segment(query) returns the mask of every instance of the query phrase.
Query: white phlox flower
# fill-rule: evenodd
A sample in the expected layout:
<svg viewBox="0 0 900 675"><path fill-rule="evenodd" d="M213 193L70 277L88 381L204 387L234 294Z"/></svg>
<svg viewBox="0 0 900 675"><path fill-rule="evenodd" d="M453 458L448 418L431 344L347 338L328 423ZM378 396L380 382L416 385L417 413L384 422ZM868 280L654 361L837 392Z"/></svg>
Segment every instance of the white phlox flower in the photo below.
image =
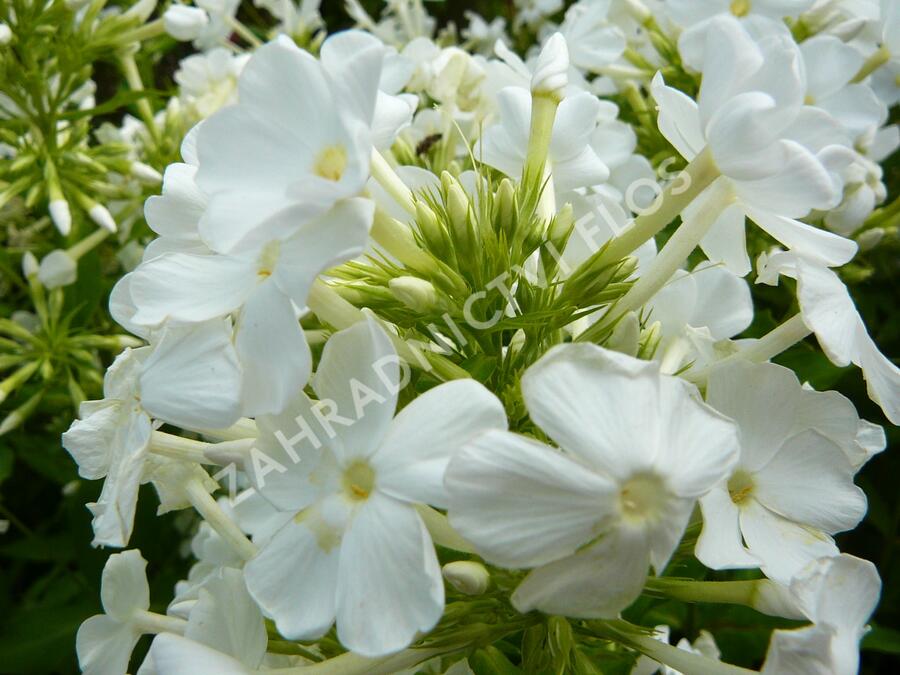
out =
<svg viewBox="0 0 900 675"><path fill-rule="evenodd" d="M819 392L803 388L791 370L774 364L737 363L714 370L707 384L706 402L735 421L740 429L740 460L728 477L700 500L705 525L696 548L697 557L710 568L759 567L770 578L786 585L808 563L821 557L839 554L831 535L854 528L866 513L866 495L853 484L853 477L869 449L862 448L856 440L861 430L867 431L848 400L834 392Z"/></svg>
<svg viewBox="0 0 900 675"><path fill-rule="evenodd" d="M804 324L813 332L826 355L835 365L844 366L852 363L862 369L870 398L881 406L887 418L894 424L900 423L900 369L880 351L868 331L845 284L833 270L785 250L762 254L758 262L759 272L757 283L777 284L779 274L797 279L797 295Z"/></svg>
<svg viewBox="0 0 900 675"><path fill-rule="evenodd" d="M236 396L240 383L240 372L229 329L225 322L215 320L187 329L167 329L154 346L124 351L107 372L104 382L104 400L82 402L80 417L63 436L63 444L78 464L80 476L93 480L105 478L99 502L88 505L94 515L95 545L126 546L132 529L139 485L146 479L147 448L155 418L190 428L225 428L238 418L240 403Z"/></svg>
<svg viewBox="0 0 900 675"><path fill-rule="evenodd" d="M881 581L873 563L844 554L837 557L825 558L812 562L790 582L790 591L812 624L807 627L794 630L777 630L773 633L764 667L761 672L765 675L855 675L859 669L859 641L867 630L867 622L877 604L881 589Z"/></svg>
<svg viewBox="0 0 900 675"><path fill-rule="evenodd" d="M580 617L615 617L637 597L651 567L661 572L674 551L697 499L727 475L737 460L738 440L733 424L703 404L683 381L659 374L658 366L589 344L553 348L522 376L522 392L532 420L559 446L559 450L530 438L500 430L488 431L472 439L450 462L445 481L450 497L450 522L488 561L504 567L534 568L512 595L513 605L522 612L537 609L549 613Z"/></svg>
<svg viewBox="0 0 900 675"><path fill-rule="evenodd" d="M370 319L336 334L327 344L312 384L319 399L314 402L303 395L280 416L260 419L260 449L271 461L256 460L247 472L265 499L294 516L264 543L258 555L244 568L249 590L266 614L274 619L280 633L291 640L320 638L336 621L339 640L355 652L373 657L407 647L418 632L432 629L443 611L444 593L440 570L430 537L415 507L419 503L446 508L447 498L442 480L447 461L468 438L485 429L506 427L502 405L481 385L469 380L444 384L415 399L394 418L402 372L388 336Z"/></svg>
<svg viewBox="0 0 900 675"><path fill-rule="evenodd" d="M752 268L746 251L743 221L745 216L786 246L833 267L848 262L856 252L856 243L797 220L815 209L829 209L840 202L842 188L839 173L855 157L839 124L824 111L803 104L803 69L799 50L789 38L769 36L756 43L735 19L720 18L712 22L706 36L709 55L704 64L702 85L697 103L682 93L665 85L661 74L656 74L651 90L659 108L659 129L684 157L691 160L707 147L730 192L731 202L721 205L722 212L700 245L711 260L724 263L736 273L745 274ZM682 217L693 219L703 205L702 195Z"/></svg>

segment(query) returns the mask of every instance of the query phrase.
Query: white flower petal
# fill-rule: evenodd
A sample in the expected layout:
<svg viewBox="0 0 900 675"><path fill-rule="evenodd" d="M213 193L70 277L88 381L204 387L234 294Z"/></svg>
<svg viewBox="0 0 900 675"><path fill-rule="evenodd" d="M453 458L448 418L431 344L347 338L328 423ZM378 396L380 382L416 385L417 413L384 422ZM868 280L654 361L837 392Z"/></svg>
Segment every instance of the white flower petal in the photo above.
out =
<svg viewBox="0 0 900 675"><path fill-rule="evenodd" d="M231 329L225 321L213 320L191 328L167 328L152 354L145 363L140 379L142 405L154 417L178 426L203 429L223 429L234 423L240 415L241 372L231 340Z"/></svg>
<svg viewBox="0 0 900 675"><path fill-rule="evenodd" d="M83 622L79 628L76 637L76 648L80 669L87 675L121 675L127 672L131 654L140 636L128 625L120 623L104 615L96 615Z"/></svg>
<svg viewBox="0 0 900 675"><path fill-rule="evenodd" d="M389 428L380 448L372 459L376 471L379 488L398 498L445 508L449 504L444 485L444 473L451 458L468 441L482 432L491 429L505 430L507 426L506 416L502 403L484 386L473 380L459 380L440 385L415 399L398 414Z"/></svg>
<svg viewBox="0 0 900 675"><path fill-rule="evenodd" d="M821 557L837 555L839 552L831 537L815 530L801 526L774 513L753 499L749 499L742 507L740 519L743 537L750 553L763 562L762 570L769 578L785 585L808 563Z"/></svg>
<svg viewBox="0 0 900 675"><path fill-rule="evenodd" d="M351 650L365 656L378 656L398 651L411 643L418 633L430 630L442 616L444 604L444 589L438 561L429 535L414 508L375 491L357 510L341 545L337 606L337 626L339 640Z"/></svg>
<svg viewBox="0 0 900 675"><path fill-rule="evenodd" d="M610 475L623 480L636 472L650 468L656 459L658 435L655 425L647 424L647 420L659 419L659 364L639 360L592 345L574 344L553 348L525 372L521 380L521 388L529 413L537 425L562 448L579 457L590 466L597 466Z"/></svg>
<svg viewBox="0 0 900 675"><path fill-rule="evenodd" d="M308 380L311 373L312 359L306 339L295 314L292 302L269 280L259 285L248 299L237 322L235 348L243 370L242 411L247 417L280 412L296 397Z"/></svg>
<svg viewBox="0 0 900 675"><path fill-rule="evenodd" d="M705 565L713 569L753 568L760 566L760 561L749 553L743 545L741 534L738 508L733 502L724 485L713 488L699 500L703 518L703 528L697 542L694 555Z"/></svg>
<svg viewBox="0 0 900 675"><path fill-rule="evenodd" d="M335 606L341 533L332 529L319 515L317 509L313 507L298 515L277 532L245 567L245 579L248 591L266 615L273 618L280 634L289 639L307 640L319 638L328 631L335 618Z"/></svg>
<svg viewBox="0 0 900 675"><path fill-rule="evenodd" d="M550 447L526 437L502 431L489 431L471 440L450 462L445 480L451 503L449 514L451 524L490 561L506 567L525 567L543 564L571 554L604 530L614 512L616 488L609 479L593 472Z"/></svg>
<svg viewBox="0 0 900 675"><path fill-rule="evenodd" d="M337 436L333 445L336 454L341 460L349 462L356 457L368 457L379 447L393 418L401 381L400 361L388 336L373 318L367 319L335 334L327 342L312 385L322 403L334 413L333 429Z"/></svg>
<svg viewBox="0 0 900 675"><path fill-rule="evenodd" d="M766 465L756 471L754 497L769 509L793 521L833 534L854 528L866 513L866 495L851 482L855 471L841 448L816 431L808 430L790 438Z"/></svg>
<svg viewBox="0 0 900 675"><path fill-rule="evenodd" d="M649 562L647 547L640 537L629 537L615 531L602 538L599 542L572 555L533 570L512 594L511 602L522 613L537 609L545 613L583 618L614 618L638 597L646 579Z"/></svg>
<svg viewBox="0 0 900 675"><path fill-rule="evenodd" d="M175 634L161 633L154 639L147 657L158 675L251 675L254 671L235 659L211 648Z"/></svg>

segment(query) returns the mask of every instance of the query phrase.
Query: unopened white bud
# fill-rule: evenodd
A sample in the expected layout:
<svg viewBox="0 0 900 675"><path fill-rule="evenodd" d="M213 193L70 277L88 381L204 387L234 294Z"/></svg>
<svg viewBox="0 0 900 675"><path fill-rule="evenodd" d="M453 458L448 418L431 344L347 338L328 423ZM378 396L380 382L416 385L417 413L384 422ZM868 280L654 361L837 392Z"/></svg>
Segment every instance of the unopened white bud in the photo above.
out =
<svg viewBox="0 0 900 675"><path fill-rule="evenodd" d="M568 84L569 55L566 41L562 34L558 32L552 35L544 45L540 53L531 82L531 91L533 95L548 96L561 99Z"/></svg>
<svg viewBox="0 0 900 675"><path fill-rule="evenodd" d="M605 346L613 350L633 357L637 355L639 349L640 329L640 324L637 316L634 312L630 312L619 320Z"/></svg>
<svg viewBox="0 0 900 675"><path fill-rule="evenodd" d="M49 213L52 220L61 234L66 235L71 231L71 214L68 202L64 199L56 199L49 202Z"/></svg>
<svg viewBox="0 0 900 675"><path fill-rule="evenodd" d="M49 253L40 263L38 275L39 279L47 288L51 289L69 285L77 280L77 263L65 250L57 249Z"/></svg>
<svg viewBox="0 0 900 675"><path fill-rule="evenodd" d="M89 215L94 222L105 229L113 233L117 231L117 226L112 216L106 207L99 204L94 204L89 210Z"/></svg>
<svg viewBox="0 0 900 675"><path fill-rule="evenodd" d="M209 18L206 12L200 8L181 5L171 5L163 15L163 21L166 32L176 40L185 41L196 39L209 23Z"/></svg>
<svg viewBox="0 0 900 675"><path fill-rule="evenodd" d="M454 561L443 566L442 573L444 577L456 590L467 595L480 595L487 590L490 580L490 574L482 564L474 561Z"/></svg>
<svg viewBox="0 0 900 675"><path fill-rule="evenodd" d="M133 176L142 181L153 184L157 184L162 182L163 178L162 174L154 168L142 162L134 161L131 166L131 172Z"/></svg>
<svg viewBox="0 0 900 675"><path fill-rule="evenodd" d="M148 19L155 9L157 4L157 0L139 0L122 14L123 16L129 18L136 18L142 23Z"/></svg>
<svg viewBox="0 0 900 675"><path fill-rule="evenodd" d="M12 32L8 24L4 23L0 23L0 45L5 45L9 43L12 38Z"/></svg>
<svg viewBox="0 0 900 675"><path fill-rule="evenodd" d="M391 291L398 300L408 307L418 312L433 311L440 306L440 300L436 290L432 284L426 280L411 276L401 276L390 280L388 284Z"/></svg>
<svg viewBox="0 0 900 675"><path fill-rule="evenodd" d="M32 252L28 251L23 255L22 264L22 270L25 278L30 279L39 272L39 264Z"/></svg>
<svg viewBox="0 0 900 675"><path fill-rule="evenodd" d="M878 227L863 231L857 238L857 241L860 251L868 251L876 247L881 242L885 235L885 229Z"/></svg>

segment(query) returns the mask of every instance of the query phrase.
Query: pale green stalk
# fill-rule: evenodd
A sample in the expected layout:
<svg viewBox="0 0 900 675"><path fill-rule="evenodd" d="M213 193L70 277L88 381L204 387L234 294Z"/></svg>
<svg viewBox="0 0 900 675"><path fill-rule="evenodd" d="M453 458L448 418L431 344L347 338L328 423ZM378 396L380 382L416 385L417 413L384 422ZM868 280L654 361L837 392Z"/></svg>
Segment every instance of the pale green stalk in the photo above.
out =
<svg viewBox="0 0 900 675"><path fill-rule="evenodd" d="M639 309L659 291L672 277L707 233L721 212L732 203L733 197L730 186L721 180L712 186L711 192L703 206L691 219L682 223L653 261L624 296L617 301L600 320L579 336L579 341L590 341L601 335L627 313Z"/></svg>
<svg viewBox="0 0 900 675"><path fill-rule="evenodd" d="M724 365L740 361L747 361L759 363L765 362L780 354L804 339L812 333L803 321L802 316L798 313L747 347L698 371L689 371L683 375L688 380L698 384L705 382L712 371Z"/></svg>

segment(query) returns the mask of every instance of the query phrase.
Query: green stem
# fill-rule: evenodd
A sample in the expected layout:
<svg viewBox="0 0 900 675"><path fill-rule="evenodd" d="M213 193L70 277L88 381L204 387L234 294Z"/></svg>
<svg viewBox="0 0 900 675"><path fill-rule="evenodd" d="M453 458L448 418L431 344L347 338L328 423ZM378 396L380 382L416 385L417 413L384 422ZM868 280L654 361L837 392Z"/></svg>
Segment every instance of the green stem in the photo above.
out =
<svg viewBox="0 0 900 675"><path fill-rule="evenodd" d="M534 177L542 181L552 135L552 131L559 102L553 95L532 95L532 105L529 136L526 159L523 171L523 177Z"/></svg>
<svg viewBox="0 0 900 675"><path fill-rule="evenodd" d="M410 668L434 657L453 652L463 647L449 648L415 649L409 649L394 655L377 658L368 658L349 652L340 655L315 664L291 668L268 670L263 672L272 675L387 675Z"/></svg>
<svg viewBox="0 0 900 675"><path fill-rule="evenodd" d="M119 58L120 64L127 83L133 92L143 92L144 88L138 68L133 55L129 53L122 53ZM136 102L138 110L155 142L159 143L160 135L154 117L153 111L147 98L143 97Z"/></svg>
<svg viewBox="0 0 900 675"><path fill-rule="evenodd" d="M243 560L249 560L257 554L257 548L244 534L235 522L224 512L219 504L207 491L199 480L191 478L184 485L185 496L192 505L204 519L233 549Z"/></svg>
<svg viewBox="0 0 900 675"><path fill-rule="evenodd" d="M228 24L234 29L236 33L253 47L258 48L263 44L261 40L241 22L233 16L226 14L225 17Z"/></svg>
<svg viewBox="0 0 900 675"><path fill-rule="evenodd" d="M377 149L373 149L370 167L371 175L399 205L415 218L416 212L415 204L412 192L406 185L384 157Z"/></svg>
<svg viewBox="0 0 900 675"><path fill-rule="evenodd" d="M615 303L602 318L578 337L578 341L590 341L602 335L613 326L622 316L641 307L667 283L707 233L721 212L730 204L733 197L728 183L721 181L713 184L710 194L700 210L689 220L682 223L653 261L624 296Z"/></svg>
<svg viewBox="0 0 900 675"><path fill-rule="evenodd" d="M125 33L118 38L118 43L122 45L129 45L159 36L165 33L165 29L163 19L159 18L131 31Z"/></svg>
<svg viewBox="0 0 900 675"><path fill-rule="evenodd" d="M719 661L675 647L649 636L635 632L618 631L614 628L610 631L615 634L622 643L639 651L656 661L672 668L686 675L758 675L757 671L747 669Z"/></svg>
<svg viewBox="0 0 900 675"><path fill-rule="evenodd" d="M83 239L66 250L69 257L76 261L89 252L106 239L112 233L108 230L103 228L99 228Z"/></svg>
<svg viewBox="0 0 900 675"><path fill-rule="evenodd" d="M858 72L851 81L853 83L858 83L864 80L875 71L890 60L891 55L886 45L882 45L879 49L872 54L864 63Z"/></svg>
<svg viewBox="0 0 900 675"><path fill-rule="evenodd" d="M807 337L813 332L804 324L801 314L798 313L765 335L749 346L705 368L695 372L689 371L683 375L688 380L698 384L704 383L712 371L725 365L739 361L747 361L759 363L765 362L780 354Z"/></svg>
<svg viewBox="0 0 900 675"><path fill-rule="evenodd" d="M672 222L687 206L720 175L712 157L711 151L707 148L690 162L681 174L670 183L654 205L652 212L638 217L617 236L610 241L601 257L604 262L611 263L626 257Z"/></svg>

